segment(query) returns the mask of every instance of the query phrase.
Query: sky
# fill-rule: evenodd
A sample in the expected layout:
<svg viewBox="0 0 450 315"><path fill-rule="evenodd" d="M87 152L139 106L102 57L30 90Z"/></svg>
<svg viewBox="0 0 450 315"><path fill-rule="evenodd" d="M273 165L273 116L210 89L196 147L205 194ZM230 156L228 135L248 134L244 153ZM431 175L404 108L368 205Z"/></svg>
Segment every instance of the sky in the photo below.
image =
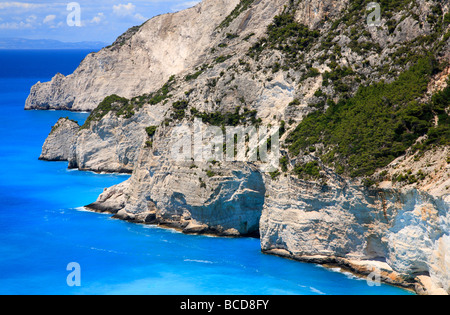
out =
<svg viewBox="0 0 450 315"><path fill-rule="evenodd" d="M0 0L0 38L52 39L67 42L98 41L110 44L130 27L141 24L154 16L165 13L174 12L193 6L201 0L125 0L121 1L107 0L82 0L74 1L70 0L64 1L59 0L55 1L43 0L9 1Z"/></svg>

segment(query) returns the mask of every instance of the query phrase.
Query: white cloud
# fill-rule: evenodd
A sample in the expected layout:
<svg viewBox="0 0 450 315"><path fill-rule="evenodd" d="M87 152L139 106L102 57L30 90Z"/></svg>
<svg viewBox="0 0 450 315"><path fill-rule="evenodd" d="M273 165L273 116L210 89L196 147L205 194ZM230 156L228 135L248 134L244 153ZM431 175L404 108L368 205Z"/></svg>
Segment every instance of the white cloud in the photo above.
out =
<svg viewBox="0 0 450 315"><path fill-rule="evenodd" d="M61 22L60 22L56 25L52 25L51 28L56 29L56 28L60 28L65 26L65 23Z"/></svg>
<svg viewBox="0 0 450 315"><path fill-rule="evenodd" d="M125 4L113 5L113 13L119 16L131 16L134 12L136 8L136 6L131 3L127 3L129 4Z"/></svg>
<svg viewBox="0 0 450 315"><path fill-rule="evenodd" d="M138 20L143 21L149 20L147 18L138 13L133 16Z"/></svg>
<svg viewBox="0 0 450 315"><path fill-rule="evenodd" d="M53 22L56 18L56 15L48 15L44 18L43 23L45 24L49 24Z"/></svg>
<svg viewBox="0 0 450 315"><path fill-rule="evenodd" d="M37 16L35 15L30 15L30 16L26 18L26 22L28 23L32 23L36 22L37 18Z"/></svg>
<svg viewBox="0 0 450 315"><path fill-rule="evenodd" d="M38 19L37 15L32 14L34 15L30 15L27 17L23 17L24 21L21 20L21 17L14 17L14 15L11 19L12 21L5 22L1 24L0 25L0 29L7 30L13 30L30 29L35 28L33 27L37 25L40 23L36 23ZM0 21L4 21L1 17Z"/></svg>
<svg viewBox="0 0 450 315"><path fill-rule="evenodd" d="M105 18L104 13L101 12L99 13L95 16L92 18L91 23L93 23L97 24L101 23L104 18Z"/></svg>
<svg viewBox="0 0 450 315"><path fill-rule="evenodd" d="M31 9L41 7L45 6L42 4L27 3L19 2L1 2L0 5L0 9L15 8L27 9Z"/></svg>
<svg viewBox="0 0 450 315"><path fill-rule="evenodd" d="M29 29L34 27L29 23L21 22L7 22L5 23L0 24L0 29L14 30L25 29Z"/></svg>
<svg viewBox="0 0 450 315"><path fill-rule="evenodd" d="M135 13L136 7L134 4L130 3L127 4L125 4L113 5L113 13L118 16L121 17L125 17L132 18L135 20L140 21L144 21L148 19L139 13Z"/></svg>

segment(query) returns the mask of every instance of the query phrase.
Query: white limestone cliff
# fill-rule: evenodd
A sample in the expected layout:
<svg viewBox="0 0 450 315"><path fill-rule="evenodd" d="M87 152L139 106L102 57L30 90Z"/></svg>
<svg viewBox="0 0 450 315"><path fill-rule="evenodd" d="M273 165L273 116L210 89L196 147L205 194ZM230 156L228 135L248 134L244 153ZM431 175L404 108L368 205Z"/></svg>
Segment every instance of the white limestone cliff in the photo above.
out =
<svg viewBox="0 0 450 315"><path fill-rule="evenodd" d="M288 172L275 179L259 170L258 163L203 161L175 162L169 157L177 139L172 136L177 127L191 125L193 117L189 110L211 113L233 112L237 106L255 111L262 124L278 124L285 120L287 133L311 111L319 99L315 94L321 88L330 95L335 91L323 85L322 75L302 79L303 73L297 69L273 71L273 65L283 57L279 50L273 50L257 60L247 57L248 49L256 43L276 15L281 13L290 0L256 0L227 25L219 26L238 4L238 0L206 0L195 7L178 13L159 16L126 33L110 47L87 57L73 74L66 77L58 75L49 83L42 83L34 86L25 106L29 109L48 109L93 110L107 95L116 94L128 98L156 91L174 75L174 82L167 99L152 105L145 105L128 118L111 111L78 131L73 142L67 132L67 141L71 146L63 150L70 167L99 172L124 172L132 174L130 180L106 190L88 209L112 213L117 218L135 222L173 227L188 233L205 233L230 236L259 235L263 252L311 262L337 265L366 276L378 268L385 282L416 288L420 294L450 293L450 213L448 148L431 151L419 160L408 154L398 159L382 170L389 175L409 169L426 169L430 176L423 182L402 186L387 180L377 187L365 188L360 179L353 180L339 176L332 169L326 169L324 180L301 180ZM405 18L401 22L404 29L387 36L387 29L370 29L371 35L381 51L372 50L362 57L347 47L351 40L344 31L331 40L342 44L342 52L337 61L342 66L351 65L367 78L366 84L391 77L379 77L372 73L376 67L381 67L395 50L394 45L430 32L429 25ZM296 19L312 28L329 30L331 23L348 5L348 1L299 1ZM319 41L304 57L309 70L313 65L321 74L329 70L328 65L318 62L322 49ZM182 119L173 119L173 105L181 99L189 103ZM424 17L431 11L428 1L418 1L418 7L414 9ZM145 130L148 126L158 126L151 140ZM65 137L65 132L58 140L50 134L46 148ZM428 89L442 89L442 80ZM187 80L185 76L195 74L197 79ZM69 125L62 129L72 130Z"/></svg>

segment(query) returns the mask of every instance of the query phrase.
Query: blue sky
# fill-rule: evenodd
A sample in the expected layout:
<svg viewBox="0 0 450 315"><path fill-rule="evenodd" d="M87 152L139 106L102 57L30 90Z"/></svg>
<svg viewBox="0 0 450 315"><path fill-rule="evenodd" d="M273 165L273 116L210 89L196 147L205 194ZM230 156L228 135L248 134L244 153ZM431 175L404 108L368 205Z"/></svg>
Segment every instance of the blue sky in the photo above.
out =
<svg viewBox="0 0 450 315"><path fill-rule="evenodd" d="M104 0L53 1L43 0L11 1L0 0L0 37L18 37L30 39L53 39L68 42L91 41L99 41L111 44L116 38L130 27L141 24L152 17L163 13L174 12L194 5L201 0L126 0L122 1ZM72 2L78 3L80 10L80 26L69 26L68 17L72 12L71 20L75 22L74 11L68 11L68 5Z"/></svg>

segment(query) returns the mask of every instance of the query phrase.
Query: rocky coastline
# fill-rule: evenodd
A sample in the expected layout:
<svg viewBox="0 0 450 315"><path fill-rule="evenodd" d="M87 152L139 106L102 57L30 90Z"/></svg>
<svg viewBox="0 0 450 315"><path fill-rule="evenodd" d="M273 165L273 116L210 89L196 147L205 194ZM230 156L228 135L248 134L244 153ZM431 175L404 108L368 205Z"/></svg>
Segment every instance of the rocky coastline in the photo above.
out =
<svg viewBox="0 0 450 315"><path fill-rule="evenodd" d="M438 1L415 0L405 9L394 7L384 19L385 27L369 28L358 18L349 1L231 0L205 0L191 9L156 17L122 35L113 45L87 57L71 76L56 75L51 81L33 86L25 109L64 109L93 111L83 127L67 119L59 119L44 145L41 160L68 161L69 167L87 171L132 174L129 180L107 189L86 209L111 214L115 218L139 224L152 224L175 229L187 234L204 234L231 237L251 236L260 238L262 252L300 261L338 267L365 277L375 273L383 282L414 290L419 294L450 294L450 147L446 145L434 147L419 154L408 150L386 165L377 169L373 176L351 176L323 161L325 147L319 143L298 155L289 150L289 137L308 115L356 94L359 86L382 84L393 81L412 65L393 58L418 48L410 46L437 30L426 16L434 14ZM217 128L236 123L279 126L283 162L277 172L263 172L261 162L189 159L175 162L171 155L180 142L181 128L193 129L197 118ZM273 21L283 24L282 16L302 34L302 62L296 65L286 43L270 43ZM429 101L434 93L446 89L449 67L434 72L426 89L415 101ZM442 26L436 40L429 44L439 46L438 62L450 61L450 41ZM446 3L440 6L443 13L448 14L450 6ZM353 19L363 30L358 38L358 30L352 23ZM349 75L358 79L343 85ZM213 139L205 137L203 144L209 144Z"/></svg>

